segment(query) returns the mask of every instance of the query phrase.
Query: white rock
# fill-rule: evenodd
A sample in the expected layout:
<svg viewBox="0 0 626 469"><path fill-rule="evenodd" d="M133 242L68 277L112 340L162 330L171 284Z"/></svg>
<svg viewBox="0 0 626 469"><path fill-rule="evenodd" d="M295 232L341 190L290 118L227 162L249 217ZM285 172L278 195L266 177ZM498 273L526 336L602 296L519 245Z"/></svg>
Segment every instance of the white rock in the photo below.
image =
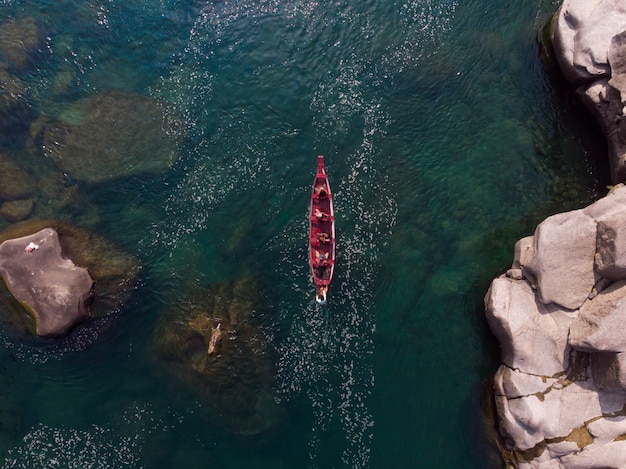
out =
<svg viewBox="0 0 626 469"><path fill-rule="evenodd" d="M587 427L594 439L594 445L598 446L612 442L617 438L626 435L626 417L622 415L614 417L605 417L589 423Z"/></svg>
<svg viewBox="0 0 626 469"><path fill-rule="evenodd" d="M485 299L488 321L491 329L500 342L502 349L502 362L513 369L518 369L526 373L544 376L553 376L564 372L567 366L568 349L567 338L570 325L576 314L544 305L536 301L534 292L527 282L514 280L504 277L499 277L493 281Z"/></svg>
<svg viewBox="0 0 626 469"><path fill-rule="evenodd" d="M617 441L605 445L588 448L581 452L562 457L561 462L563 468L572 469L622 469L626 467L626 441Z"/></svg>
<svg viewBox="0 0 626 469"><path fill-rule="evenodd" d="M621 352L626 351L626 334L624 334L626 322L626 280L614 284L597 294L592 300L588 300L580 309L578 316L571 324L570 331L569 344L576 349L589 352L597 351L612 352Z"/></svg>
<svg viewBox="0 0 626 469"><path fill-rule="evenodd" d="M575 382L563 388L546 393L541 396L532 395L513 399L507 399L501 396L496 396L496 405L500 421L500 429L502 436L514 442L516 448L522 451L533 448L547 439L560 438L565 438L575 429L583 426L585 422L602 416L603 409L600 403L599 394L589 386L584 387Z"/></svg>
<svg viewBox="0 0 626 469"><path fill-rule="evenodd" d="M544 304L555 303L565 308L573 310L579 308L587 298L598 278L594 271L594 259L596 247L596 221L582 210L576 210L551 216L542 222L537 228L534 235L534 255L524 270L536 279L538 296Z"/></svg>

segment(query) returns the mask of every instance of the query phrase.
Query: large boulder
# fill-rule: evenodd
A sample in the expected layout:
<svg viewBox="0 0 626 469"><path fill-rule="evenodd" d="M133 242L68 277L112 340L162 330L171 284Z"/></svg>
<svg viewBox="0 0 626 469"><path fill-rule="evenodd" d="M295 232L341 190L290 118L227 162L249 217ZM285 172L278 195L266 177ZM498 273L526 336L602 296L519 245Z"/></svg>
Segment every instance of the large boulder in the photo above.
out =
<svg viewBox="0 0 626 469"><path fill-rule="evenodd" d="M6 201L0 207L0 214L7 220L11 222L16 222L24 220L32 213L34 203L32 199L22 199L24 200Z"/></svg>
<svg viewBox="0 0 626 469"><path fill-rule="evenodd" d="M9 240L30 236L46 228L51 228L58 233L59 240L63 257L72 260L76 265L86 268L95 282L93 295L94 299L90 309L93 317L114 317L116 313L128 299L136 285L141 268L140 262L135 258L104 237L88 229L57 220L29 220L29 221L11 224L0 233L0 243ZM10 313L8 320L20 332L25 328L36 333L30 323L22 324L20 319L23 315L21 310L17 309L11 302L4 301L3 295L0 295L0 302L5 310Z"/></svg>
<svg viewBox="0 0 626 469"><path fill-rule="evenodd" d="M576 349L587 352L601 351L605 352L617 352L626 351L626 334L623 335L619 332L626 323L626 282L622 281L612 285L599 293L592 299L588 301L581 307L577 318L572 322L569 333L569 344Z"/></svg>
<svg viewBox="0 0 626 469"><path fill-rule="evenodd" d="M626 249L626 237L622 235L622 220L626 218L626 187L620 183L605 197L583 209L551 217L542 223L533 237L521 239L515 246L512 268L506 274L494 280L485 298L485 307L488 323L502 346L502 362L494 381L494 394L503 454L512 467L535 469L543 468L624 467L623 451L624 427L621 422L626 414L626 281L623 277L622 254ZM567 273L569 268L586 281L581 282ZM576 298L577 307L571 302L567 307L563 299Z"/></svg>
<svg viewBox="0 0 626 469"><path fill-rule="evenodd" d="M0 151L0 199L6 199L11 200L28 198L33 192L36 186L36 179L29 173L18 163L7 154Z"/></svg>
<svg viewBox="0 0 626 469"><path fill-rule="evenodd" d="M99 183L118 178L127 177L142 173L151 174L159 174L169 169L176 159L178 143L180 138L180 125L176 119L171 118L164 104L148 96L133 95L114 92L106 92L84 99L67 109L56 122L46 126L43 138L45 153L65 172L77 180L89 183Z"/></svg>
<svg viewBox="0 0 626 469"><path fill-rule="evenodd" d="M541 376L556 376L563 373L567 365L568 349L568 327L575 317L566 310L547 307L538 301L533 290L527 282L501 277L493 281L485 300L488 322L502 347L502 363L512 369L516 369L526 373ZM535 352L542 349L540 354ZM542 331L541 335L536 331Z"/></svg>
<svg viewBox="0 0 626 469"><path fill-rule="evenodd" d="M608 139L610 160L613 182L623 182L626 178L626 128L624 124L624 111L626 83L626 4L620 0L564 0L555 17L552 40L556 58L566 78L575 86L583 101L595 116Z"/></svg>
<svg viewBox="0 0 626 469"><path fill-rule="evenodd" d="M94 282L86 269L75 265L71 260L63 257L57 232L51 228L46 228L32 235L5 241L0 246L0 275L11 293L35 319L37 335L44 337L58 337L66 335L72 328L89 317L89 307L91 303Z"/></svg>
<svg viewBox="0 0 626 469"><path fill-rule="evenodd" d="M594 259L596 251L596 221L581 210L577 210L552 216L542 222L535 231L532 251L533 255L527 262L525 267L526 275L536 281L538 295L540 300L545 304L554 303L562 307L572 310L579 308L587 298L596 282L597 278L594 268Z"/></svg>

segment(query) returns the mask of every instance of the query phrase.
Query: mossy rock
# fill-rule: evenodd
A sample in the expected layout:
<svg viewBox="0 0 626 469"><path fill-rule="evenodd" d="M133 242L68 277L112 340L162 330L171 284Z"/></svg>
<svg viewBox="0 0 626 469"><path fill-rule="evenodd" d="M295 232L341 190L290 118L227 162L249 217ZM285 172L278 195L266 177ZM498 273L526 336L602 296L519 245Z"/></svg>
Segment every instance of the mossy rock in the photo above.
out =
<svg viewBox="0 0 626 469"><path fill-rule="evenodd" d="M56 122L45 126L43 138L45 152L63 171L76 180L93 184L140 174L160 174L168 170L176 160L181 127L179 121L171 118L162 103L148 96L134 95L115 92L105 92L80 101L64 111Z"/></svg>
<svg viewBox="0 0 626 469"><path fill-rule="evenodd" d="M260 301L256 289L256 283L251 277L210 286L192 302L181 304L179 308L164 315L155 329L154 340L159 361L169 372L194 389L199 397L215 415L218 423L232 433L247 436L261 434L273 429L284 419L284 409L277 404L274 390L274 368L270 345L257 325L257 308Z"/></svg>
<svg viewBox="0 0 626 469"><path fill-rule="evenodd" d="M8 201L3 203L0 207L0 215L10 222L16 222L24 220L28 218L32 212L34 203L32 199L21 199L23 200Z"/></svg>
<svg viewBox="0 0 626 469"><path fill-rule="evenodd" d="M0 56L10 68L21 70L27 68L31 63L32 58L41 48L43 33L38 23L33 16L23 16L18 18L10 20L0 24Z"/></svg>
<svg viewBox="0 0 626 469"><path fill-rule="evenodd" d="M28 198L32 194L36 187L36 179L21 166L5 153L0 152L0 199L6 199L11 200Z"/></svg>

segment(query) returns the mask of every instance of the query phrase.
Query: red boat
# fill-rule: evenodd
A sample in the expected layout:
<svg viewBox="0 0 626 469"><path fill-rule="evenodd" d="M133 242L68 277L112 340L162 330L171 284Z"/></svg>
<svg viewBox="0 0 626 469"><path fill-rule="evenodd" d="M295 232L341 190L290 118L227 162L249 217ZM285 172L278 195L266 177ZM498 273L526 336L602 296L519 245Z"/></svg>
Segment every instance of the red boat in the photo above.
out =
<svg viewBox="0 0 626 469"><path fill-rule="evenodd" d="M309 218L309 262L316 287L316 302L322 305L327 304L327 292L334 273L335 259L335 222L332 195L325 169L323 156L318 156L317 163L317 170L314 181L311 196Z"/></svg>

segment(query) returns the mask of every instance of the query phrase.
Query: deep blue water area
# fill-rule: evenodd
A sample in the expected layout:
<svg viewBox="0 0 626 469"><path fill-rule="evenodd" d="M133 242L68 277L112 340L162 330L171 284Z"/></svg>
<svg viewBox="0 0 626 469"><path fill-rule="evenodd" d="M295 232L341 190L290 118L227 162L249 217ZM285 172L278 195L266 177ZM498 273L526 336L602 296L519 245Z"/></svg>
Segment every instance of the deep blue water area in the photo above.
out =
<svg viewBox="0 0 626 469"><path fill-rule="evenodd" d="M60 341L17 335L9 321L0 322L0 457L5 467L409 468L500 468L489 414L489 381L497 366L500 349L487 328L482 301L491 280L511 264L515 240L531 234L538 223L551 214L584 206L606 193L608 166L605 141L593 121L556 71L542 47L542 31L560 4L556 1L446 0L360 1L226 0L220 1L132 0L50 1L0 0L0 25L32 17L40 29L40 43L25 67L0 64L25 86L21 119L3 126L0 149L37 177L54 172L79 194L79 203L35 203L33 217L62 219L98 232L139 259L144 268L130 298L106 318L94 318ZM210 287L248 276L258 284L257 320L272 351L274 401L285 411L285 419L265 434L245 437L224 429L219 414L190 383L171 378L159 364L153 336L158 320L197 301ZM167 170L84 183L56 167L32 129L58 119L81 121L75 103L110 91L159 101L173 125L162 130L177 142L175 163ZM327 309L315 306L307 262L307 203L318 154L324 154L334 196L337 231L337 264ZM155 156L145 145L128 148L148 161Z"/></svg>

